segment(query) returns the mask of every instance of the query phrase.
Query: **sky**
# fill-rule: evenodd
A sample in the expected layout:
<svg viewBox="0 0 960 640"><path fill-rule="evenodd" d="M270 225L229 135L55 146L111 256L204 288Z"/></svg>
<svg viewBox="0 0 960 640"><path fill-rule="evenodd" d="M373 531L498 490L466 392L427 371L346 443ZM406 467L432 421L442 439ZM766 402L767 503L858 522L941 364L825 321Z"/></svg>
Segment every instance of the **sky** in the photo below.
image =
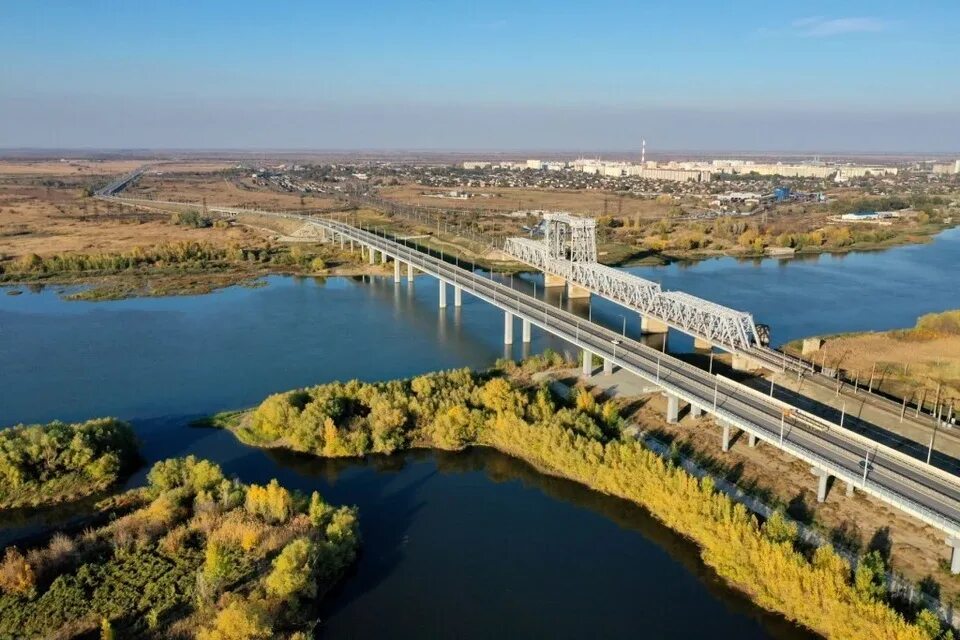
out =
<svg viewBox="0 0 960 640"><path fill-rule="evenodd" d="M337 149L633 151L644 137L652 156L657 150L960 153L960 4L957 0L786 2L743 0L601 1L387 1L345 2L126 0L4 2L0 17L0 148Z"/></svg>

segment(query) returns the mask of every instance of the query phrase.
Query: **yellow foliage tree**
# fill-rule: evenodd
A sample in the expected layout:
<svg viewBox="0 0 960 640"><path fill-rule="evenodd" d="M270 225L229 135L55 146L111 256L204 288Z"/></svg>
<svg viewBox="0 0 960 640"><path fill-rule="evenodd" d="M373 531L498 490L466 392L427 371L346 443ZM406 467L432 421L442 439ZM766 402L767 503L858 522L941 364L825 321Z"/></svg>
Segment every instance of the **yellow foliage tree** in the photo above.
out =
<svg viewBox="0 0 960 640"><path fill-rule="evenodd" d="M267 616L262 607L258 604L240 599L234 599L227 606L220 610L214 620L211 628L200 630L197 635L198 640L254 640L267 639L273 637L273 632Z"/></svg>

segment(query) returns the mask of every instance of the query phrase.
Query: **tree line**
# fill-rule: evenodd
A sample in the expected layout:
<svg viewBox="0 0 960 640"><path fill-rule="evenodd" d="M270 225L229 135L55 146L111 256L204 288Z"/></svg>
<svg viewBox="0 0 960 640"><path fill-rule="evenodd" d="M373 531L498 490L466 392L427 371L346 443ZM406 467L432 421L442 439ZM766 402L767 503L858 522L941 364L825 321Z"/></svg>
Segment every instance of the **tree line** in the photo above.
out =
<svg viewBox="0 0 960 640"><path fill-rule="evenodd" d="M621 437L620 418L614 404L597 402L590 392L579 390L569 406L558 401L545 386L520 384L500 371L479 374L463 369L380 383L334 383L273 395L247 415L231 416L227 422L243 441L264 446L280 446L324 456L345 456L423 446L455 449L474 445L489 446L526 461L549 473L570 478L594 489L638 503L671 528L698 543L703 561L761 605L828 636L854 639L897 638L952 638L952 632L942 628L937 616L928 610L916 612L912 623L887 603L883 558L863 558L856 571L828 545L811 551L799 546L795 526L779 514L764 523L715 488L710 477L699 480L669 459L664 459L634 439Z"/></svg>
<svg viewBox="0 0 960 640"><path fill-rule="evenodd" d="M127 423L111 418L102 418L75 424L52 422L45 425L17 426L0 431L0 509L46 505L87 496L110 486L135 468L139 461L137 440L132 429Z"/></svg>

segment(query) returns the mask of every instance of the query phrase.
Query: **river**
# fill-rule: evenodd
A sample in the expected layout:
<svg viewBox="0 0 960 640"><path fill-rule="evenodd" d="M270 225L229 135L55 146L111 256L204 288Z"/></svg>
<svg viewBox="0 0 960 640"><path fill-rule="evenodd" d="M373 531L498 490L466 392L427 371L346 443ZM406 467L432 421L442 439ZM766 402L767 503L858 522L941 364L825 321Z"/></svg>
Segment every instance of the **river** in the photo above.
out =
<svg viewBox="0 0 960 640"><path fill-rule="evenodd" d="M149 461L192 453L215 460L247 482L272 478L305 491L317 489L332 500L360 506L364 550L355 570L324 605L322 638L548 636L599 636L801 638L809 635L724 586L700 562L695 549L631 505L534 472L522 463L488 450L451 454L416 452L396 457L334 462L260 451L239 445L229 433L188 427L191 418L219 410L253 405L271 392L338 379L386 379L457 366L485 367L504 354L520 357L523 345L502 346L502 313L465 295L463 308L437 313L437 282L421 276L412 287L384 278L268 278L262 287L235 287L202 296L67 303L53 288L0 297L0 425L113 415L133 421ZM960 251L960 228L942 233L932 243L869 253L795 260L738 261L731 259L628 269L641 276L754 313L757 320L772 325L775 344L810 334L910 326L919 314L956 307L960 296L954 266ZM575 300L573 309L631 335L638 334L637 318L604 301L595 301L592 312ZM28 535L44 522L70 518L71 509L59 509L40 517L4 524L0 544ZM530 352L565 346L535 330ZM539 277L514 278L514 286L543 294ZM671 334L670 349L689 350L691 341ZM553 292L547 295L559 304L571 305Z"/></svg>

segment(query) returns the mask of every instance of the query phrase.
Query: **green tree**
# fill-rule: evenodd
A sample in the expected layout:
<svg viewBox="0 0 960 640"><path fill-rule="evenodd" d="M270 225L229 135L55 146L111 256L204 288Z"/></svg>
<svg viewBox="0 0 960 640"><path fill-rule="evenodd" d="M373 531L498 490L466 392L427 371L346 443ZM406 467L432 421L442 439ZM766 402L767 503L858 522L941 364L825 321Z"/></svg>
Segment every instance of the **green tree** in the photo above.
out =
<svg viewBox="0 0 960 640"><path fill-rule="evenodd" d="M769 539L777 543L793 543L796 539L798 529L796 523L788 519L785 515L782 509L776 509L762 526L762 533Z"/></svg>
<svg viewBox="0 0 960 640"><path fill-rule="evenodd" d="M313 597L316 593L316 584L314 576L314 564L316 557L316 546L306 538L298 538L285 546L279 555L274 559L271 572L264 581L267 593L289 602L293 602L302 597Z"/></svg>
<svg viewBox="0 0 960 640"><path fill-rule="evenodd" d="M928 637L933 640L939 637L942 629L940 620L937 615L928 609L923 609L917 616L915 623L920 630Z"/></svg>
<svg viewBox="0 0 960 640"><path fill-rule="evenodd" d="M881 601L885 596L887 591L886 584L886 564L880 552L875 550L867 553L861 558L854 575L854 585L857 592L865 601Z"/></svg>

